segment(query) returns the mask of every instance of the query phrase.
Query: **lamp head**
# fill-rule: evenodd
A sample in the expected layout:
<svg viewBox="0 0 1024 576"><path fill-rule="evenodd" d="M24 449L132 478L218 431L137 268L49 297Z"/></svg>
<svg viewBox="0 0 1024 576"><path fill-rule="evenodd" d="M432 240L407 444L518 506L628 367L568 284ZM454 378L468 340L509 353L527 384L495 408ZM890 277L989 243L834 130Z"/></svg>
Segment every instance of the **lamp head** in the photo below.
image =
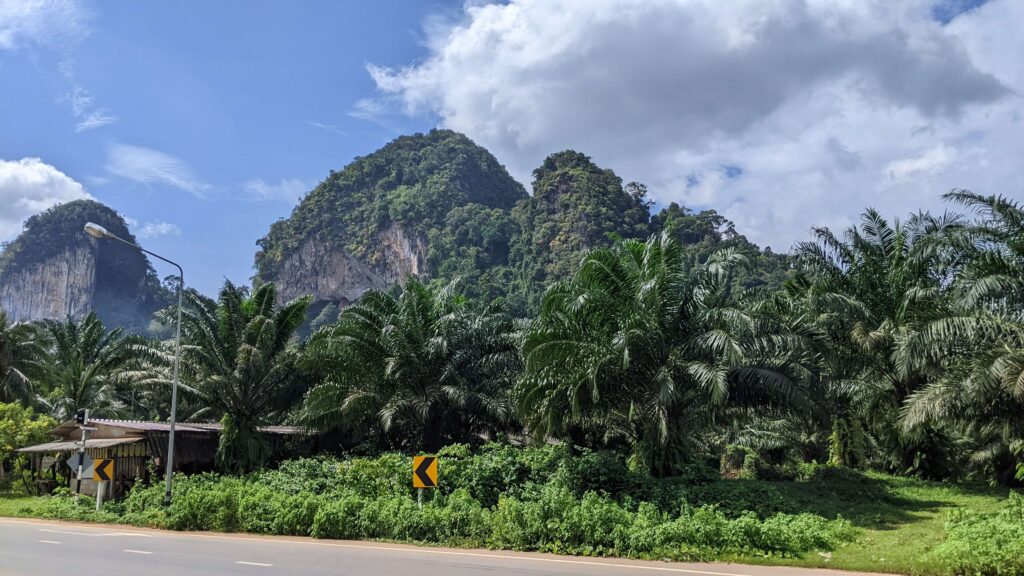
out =
<svg viewBox="0 0 1024 576"><path fill-rule="evenodd" d="M92 222L88 222L84 227L84 231L89 235L95 238L105 238L112 235L103 227L99 225Z"/></svg>

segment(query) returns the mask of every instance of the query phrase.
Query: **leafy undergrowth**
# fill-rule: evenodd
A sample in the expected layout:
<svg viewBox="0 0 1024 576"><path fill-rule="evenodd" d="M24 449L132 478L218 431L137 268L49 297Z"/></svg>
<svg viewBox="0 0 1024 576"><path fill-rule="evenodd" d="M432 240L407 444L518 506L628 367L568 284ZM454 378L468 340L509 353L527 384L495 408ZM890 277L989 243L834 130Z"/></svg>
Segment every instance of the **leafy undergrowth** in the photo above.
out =
<svg viewBox="0 0 1024 576"><path fill-rule="evenodd" d="M441 490L429 493L420 507L410 486L411 461L408 457L390 454L373 459L308 459L285 462L278 468L238 478L211 474L175 477L175 501L169 509L162 508L162 486L139 486L124 499L95 512L87 499L76 505L68 496L45 497L18 511L25 515L119 523L184 530L210 530L311 536L321 538L368 539L590 555L683 560L729 559L738 561L926 574L1009 574L1022 569L1008 554L1020 554L1024 537L1013 520L1024 516L1019 496L1008 506L1004 491L961 487L818 466L803 467L798 482L720 480L702 464L694 464L672 479L655 479L629 470L619 457L598 453L571 454L563 447L524 449L492 444L473 454L465 446L452 446L441 452Z"/></svg>

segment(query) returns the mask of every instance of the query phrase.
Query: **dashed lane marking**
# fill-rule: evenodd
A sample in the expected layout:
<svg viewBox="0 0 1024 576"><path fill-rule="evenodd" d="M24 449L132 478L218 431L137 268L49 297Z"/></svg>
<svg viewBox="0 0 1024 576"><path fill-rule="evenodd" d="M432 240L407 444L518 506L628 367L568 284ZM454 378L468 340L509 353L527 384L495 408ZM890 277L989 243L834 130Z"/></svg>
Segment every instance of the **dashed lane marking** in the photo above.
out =
<svg viewBox="0 0 1024 576"><path fill-rule="evenodd" d="M264 563L244 561L236 561L235 564L246 565L264 567L270 567L274 564Z"/></svg>

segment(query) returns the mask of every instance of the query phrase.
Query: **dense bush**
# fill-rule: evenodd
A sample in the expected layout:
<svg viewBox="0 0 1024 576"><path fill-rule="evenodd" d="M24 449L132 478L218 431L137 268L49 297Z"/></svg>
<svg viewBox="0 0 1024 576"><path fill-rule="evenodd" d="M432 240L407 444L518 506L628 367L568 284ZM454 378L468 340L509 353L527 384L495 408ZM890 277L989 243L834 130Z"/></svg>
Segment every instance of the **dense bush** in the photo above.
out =
<svg viewBox="0 0 1024 576"><path fill-rule="evenodd" d="M980 514L967 511L955 510L947 521L948 536L946 541L929 553L932 558L952 568L956 574L989 575L1007 575L1024 573L1024 497L1019 493L1011 493L1006 507L994 514Z"/></svg>
<svg viewBox="0 0 1024 576"><path fill-rule="evenodd" d="M43 511L48 517L128 523L182 530L215 530L333 538L408 541L605 556L616 555L645 558L703 559L724 553L795 555L815 550L829 550L852 537L850 523L807 514L789 515L769 487L743 482L708 483L703 471L691 473L687 479L660 480L629 470L622 459L609 453L571 452L561 445L526 450L494 443L474 453L465 445L450 446L441 452L441 490L429 492L420 504L410 486L411 459L392 453L373 459L307 459L285 462L278 468L240 477L209 474L176 477L173 505L162 507L163 485L136 486L123 501L107 503L101 512L93 512L90 498L77 505L66 493L49 499Z"/></svg>

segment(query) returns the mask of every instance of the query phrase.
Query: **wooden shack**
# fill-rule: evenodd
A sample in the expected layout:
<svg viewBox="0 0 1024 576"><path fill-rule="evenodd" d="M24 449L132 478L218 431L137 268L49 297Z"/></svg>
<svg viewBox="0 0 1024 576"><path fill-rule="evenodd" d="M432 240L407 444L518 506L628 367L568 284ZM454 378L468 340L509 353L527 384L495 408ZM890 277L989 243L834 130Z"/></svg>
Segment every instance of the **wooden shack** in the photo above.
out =
<svg viewBox="0 0 1024 576"><path fill-rule="evenodd" d="M108 498L123 494L136 480L149 481L152 474L163 475L170 427L169 423L121 420L94 419L89 421L90 430L85 443L85 450L92 460L111 458L115 460L115 477L108 487ZM31 468L39 476L47 475L74 490L76 483L75 476L64 461L79 450L83 431L73 422L65 422L53 430L55 438L52 442L21 448L17 451L30 455ZM188 423L176 423L174 469L178 472L194 473L213 469L222 425L215 423ZM300 428L284 426L268 426L259 429L270 440L273 460L309 454L312 447L305 439ZM82 480L82 494L95 495L97 483L91 480Z"/></svg>

